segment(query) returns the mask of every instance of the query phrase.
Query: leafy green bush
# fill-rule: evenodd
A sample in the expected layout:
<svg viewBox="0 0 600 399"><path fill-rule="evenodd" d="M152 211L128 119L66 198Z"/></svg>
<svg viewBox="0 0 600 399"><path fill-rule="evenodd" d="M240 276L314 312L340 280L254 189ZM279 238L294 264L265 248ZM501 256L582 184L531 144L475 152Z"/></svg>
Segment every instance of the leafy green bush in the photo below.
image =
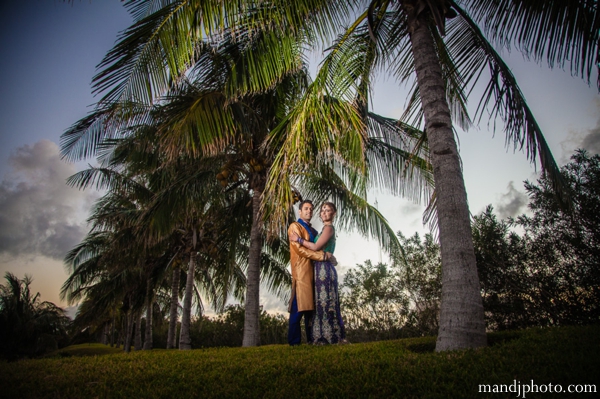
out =
<svg viewBox="0 0 600 399"><path fill-rule="evenodd" d="M561 168L562 177L570 189L572 207L567 207L560 203L548 178L543 176L534 184L526 181L525 188L528 194L530 215L521 215L515 219L498 220L490 206L480 215L474 217L473 235L479 275L482 285L483 304L486 314L487 327L496 330L512 330L535 326L546 326L591 324L600 322L600 230L600 155L591 155L580 149L571 158L571 162ZM523 232L518 235L511 230L516 226Z"/></svg>
<svg viewBox="0 0 600 399"><path fill-rule="evenodd" d="M214 318L204 317L193 321L190 333L191 335L193 348L220 347L238 347L242 345L245 311L241 305L229 305L222 314ZM260 315L260 332L262 345L279 344L287 343L287 334L288 322L284 315L272 315L263 310Z"/></svg>
<svg viewBox="0 0 600 399"><path fill-rule="evenodd" d="M192 320L190 331L192 343L192 348L225 347L238 347L242 345L244 318L244 308L239 305L231 305L226 308L224 312L214 317L203 316ZM287 342L287 333L288 323L287 319L284 315L270 314L265 311L261 311L260 317L261 345L282 344ZM153 333L153 348L166 348L166 344L168 331L168 322L155 323Z"/></svg>

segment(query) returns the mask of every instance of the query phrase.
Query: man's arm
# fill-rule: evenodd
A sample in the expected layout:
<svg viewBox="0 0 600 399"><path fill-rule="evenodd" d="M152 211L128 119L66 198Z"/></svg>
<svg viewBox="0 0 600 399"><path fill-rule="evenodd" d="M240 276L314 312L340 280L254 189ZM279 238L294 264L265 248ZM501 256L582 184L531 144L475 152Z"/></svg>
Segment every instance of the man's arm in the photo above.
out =
<svg viewBox="0 0 600 399"><path fill-rule="evenodd" d="M294 251L301 257L310 259L316 261L322 261L325 259L325 255L324 251L314 251L304 247L297 242L293 241L290 244L290 250ZM304 229L297 223L292 223L288 229L288 238L291 232L297 233L298 236L303 237L304 235L302 231Z"/></svg>

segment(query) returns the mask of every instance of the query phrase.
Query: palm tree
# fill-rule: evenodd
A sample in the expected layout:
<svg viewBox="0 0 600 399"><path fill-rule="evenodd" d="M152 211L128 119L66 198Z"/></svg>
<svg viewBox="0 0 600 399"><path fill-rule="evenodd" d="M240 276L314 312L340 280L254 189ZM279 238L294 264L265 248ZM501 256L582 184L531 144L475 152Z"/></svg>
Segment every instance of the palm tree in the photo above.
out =
<svg viewBox="0 0 600 399"><path fill-rule="evenodd" d="M307 0L290 2L274 0L268 3L238 1L232 2L199 3L190 1L173 1L157 4L151 1L133 1L128 3L135 22L101 64L101 70L94 79L94 90L106 93L100 102L96 113L81 121L75 132L89 132L92 138L99 133L96 127L120 114L131 111L135 102L150 104L168 88L171 81L179 79L195 61L194 55L209 35L226 27L232 29L250 21L250 29L293 33L302 40L325 38L345 24L349 27L329 54L339 64L350 68L326 68L323 74L333 92L350 88L354 95L362 93L359 103L366 104L366 93L374 65L380 64L402 81L416 75L415 89L406 115L422 119L430 142L438 192L436 198L444 267L444 296L438 350L484 345L483 321L470 239L468 210L458 155L454 141L452 119L465 127L470 123L464 104L466 89L476 84L487 67L490 79L479 107L480 116L488 104L492 104L492 116L504 118L508 142L525 149L532 162L539 155L543 170L553 177L555 186L561 188L559 174L539 128L512 75L491 44L490 40L501 46L515 45L527 55L539 60L546 58L550 66L562 66L570 59L571 72L589 80L598 59L598 32L600 27L597 0L571 0L539 1L507 0L490 2L483 0L448 1L444 0L375 0L371 1ZM254 70L254 79L244 82L247 89L259 91L296 64L265 56ZM65 138L67 153L84 156L94 149L71 135ZM291 41L271 43L273 52L284 58L292 53L284 50ZM344 85L328 76L330 70L361 72L345 74ZM286 157L299 163L302 157L292 156L300 142L289 141ZM346 44L351 53L355 57L344 57L339 49ZM290 193L282 189L277 195L284 204ZM272 168L271 189L279 176L276 168ZM362 45L352 48L353 38L363 36ZM362 160L359 156L349 162L360 170ZM260 18L246 18L258 9ZM200 30L192 21L205 21ZM324 137L315 130L311 136ZM347 116L359 113L348 109ZM279 168L291 167L282 161ZM487 38L478 26L484 27ZM349 84L358 78L359 84Z"/></svg>
<svg viewBox="0 0 600 399"><path fill-rule="evenodd" d="M108 167L92 168L81 172L70 178L70 183L81 188L90 186L107 187L111 190L104 200L104 206L98 206L94 220L102 220L102 227L116 228L109 220L127 219L128 236L133 236L143 250L137 256L144 260L145 266L142 270L152 273L166 263L178 265L181 258L189 263L184 302L180 349L190 349L189 330L193 294L196 280L211 300L213 306L217 311L224 308L227 297L232 294L239 299L245 279L242 269L248 260L245 246L250 228L249 208L246 204L251 200L246 191L232 187L224 193L214 176L222 167L224 156L209 158L192 158L182 155L170 163L161 155L164 149L154 136L145 137L151 129L147 126L136 127L137 133L124 140L108 140L103 144L101 158ZM265 275L273 284L271 288L277 289L291 280L284 268L285 263L272 259L260 262ZM128 193L134 196L130 198L138 206L115 214L117 208L111 199L124 200ZM83 268L76 264L73 273L62 292L73 291L73 282L80 286L76 276L83 274ZM69 262L83 264L77 257L83 257L85 253L80 247L72 252ZM173 301L177 310L177 289L174 289ZM197 300L198 310L202 310L202 302ZM154 286L161 279L152 277ZM238 256L239 252L246 253L246 258ZM152 293L146 287L146 298ZM160 111L152 116L161 118ZM150 306L147 301L146 309L149 313ZM128 272L132 271L131 266L127 266ZM158 256L163 260L153 260ZM177 318L172 316L172 324Z"/></svg>
<svg viewBox="0 0 600 399"><path fill-rule="evenodd" d="M71 275L63 285L60 295L71 303L86 300L87 306L81 307L75 322L83 328L92 325L101 326L96 322L105 319L107 323L110 319L109 314L121 308L125 322L125 341L124 350L129 352L132 327L136 324L136 349L141 349L141 315L145 306L148 307L147 312L151 314L153 288L160 279L161 266L169 260L164 257L164 242L150 247L146 245L144 227L139 225L137 219L152 196L152 191L148 188L144 175L139 171L144 169L138 163L125 174L119 172L124 151L115 155L109 154L110 145L105 145L103 156L108 167L92 168L83 171L71 177L68 183L81 189L91 186L108 189L107 194L98 201L90 218L92 229L86 238L67 255L65 262L72 271ZM147 317L146 344L147 348L151 340L151 321Z"/></svg>
<svg viewBox="0 0 600 399"><path fill-rule="evenodd" d="M173 266L173 270L171 280L171 298L169 310L169 325L167 338L167 342L166 349L172 349L176 347L175 342L176 330L177 326L179 303L179 288L181 273L179 266L179 262L176 262Z"/></svg>
<svg viewBox="0 0 600 399"><path fill-rule="evenodd" d="M471 235L469 215L460 160L454 138L452 118L465 128L471 123L466 106L467 94L488 67L490 81L483 94L477 116L481 116L490 104L493 117L504 119L508 142L525 149L532 162L539 156L543 171L549 175L559 193L565 193L557 167L539 128L512 74L474 20L482 21L491 37L504 46L514 40L527 53L539 58L545 55L551 65L571 58L571 70L589 80L593 66L598 60L598 28L600 24L597 1L572 2L556 1L549 6L533 1L476 1L414 0L394 1L376 0L362 2L300 2L296 9L316 10L320 4L326 11L321 15L311 15L312 26L307 26L307 14L280 13L274 6L272 14L266 13L262 22L271 28L279 22L282 30L308 28L307 38L319 31L334 30L338 21L350 9L358 18L348 23L348 29L340 34L322 64L313 88L301 103L301 108L290 120L277 158L281 160L272 170L267 189L275 199L285 197L277 185L286 172L284 167L299 168L317 154L310 149L333 151L317 145L331 137L332 126L312 123L309 136L299 133L308 120L321 120L334 113L332 109L321 107L322 93L333 93L348 97L355 96L358 115L368 102L368 88L374 70L384 69L403 82L414 76L414 90L404 118L412 117L414 125L423 125L427 135L436 188L435 201L443 264L443 292L437 350L485 346L485 327ZM332 142L350 141L339 128L338 136Z"/></svg>
<svg viewBox="0 0 600 399"><path fill-rule="evenodd" d="M81 243L68 253L65 262L70 268L72 272L63 285L60 296L71 304L81 302L74 322L76 331L100 329L111 322L112 316L116 310L123 318L124 326L121 332L125 338L124 350L129 351L131 334L126 332L133 332L133 323L139 331L140 323L136 323L136 316L142 312L146 295L146 280L150 280L139 243L132 240L131 229L112 230L98 230L90 232Z"/></svg>
<svg viewBox="0 0 600 399"><path fill-rule="evenodd" d="M197 143L198 148L203 148L201 140L208 140L204 145L205 159L226 159L217 178L226 190L244 188L251 197L252 220L250 238L245 306L244 346L253 346L259 344L259 293L261 261L265 239L265 230L274 225L274 237L281 236L281 223L265 224L261 202L269 168L273 161L273 146L276 142L267 140L271 131L287 113L286 109L303 87L306 76L305 71L284 77L274 90L269 90L264 93L227 98L222 91L214 91L214 80L219 75L202 70L206 76L211 76L212 80L190 83L185 82L174 94L169 94L167 108L178 111L165 124L165 138L169 143L169 147L185 148L185 143ZM388 247L393 244L394 234L380 214L375 211L364 201L356 201L362 197L345 188L344 179L337 179L336 188L343 194L335 197L345 201L353 212L344 213L352 223L359 224L358 219L369 219L368 223L363 223L358 226L361 231L382 239ZM403 164L398 158L411 156L406 149L395 147L387 140L373 137L368 140L370 154L375 155L372 162L385 171L401 169ZM210 131L202 124L197 122L198 118L210 119L215 111L210 109L210 115L204 116L198 109L197 103L219 99L217 106L225 111L225 118L231 115L234 134L218 126L212 126ZM380 131L396 137L398 133L393 124L382 118L374 123ZM301 174L296 174L297 185L301 187L309 182L309 178L322 169L315 169ZM345 172L335 169L332 161L323 159L329 166L321 175L330 179ZM326 188L327 179L322 178L319 194L322 198L332 197L333 191ZM231 60L235 63L232 71L243 71L244 58ZM283 189L291 193L290 178L281 181ZM292 205L289 201L280 209L289 210ZM215 147L219 148L216 156L210 156ZM257 52L256 48L243 44L251 48L244 51ZM227 71L225 78L231 79L232 72ZM228 82L224 81L219 87L227 87ZM217 66L229 60L224 57ZM393 174L383 175L384 180Z"/></svg>
<svg viewBox="0 0 600 399"><path fill-rule="evenodd" d="M166 157L176 161L184 151L209 160L219 156L226 161L217 177L225 189L245 187L252 199L252 219L248 260L244 347L258 345L259 293L261 261L265 240L263 216L261 200L269 167L273 161L275 140L266 141L272 131L288 114L288 110L307 85L307 74L300 62L302 58L298 48L291 43L290 52L295 60L285 65L294 65L295 71L279 77L278 85L254 93L243 94L256 80L253 71L263 60L263 54L270 54L270 47L290 38L268 34L251 36L246 32L245 40L235 42L230 34L216 46L199 52L194 69L165 96L157 131L166 149ZM75 157L96 151L96 144L99 138L122 134L126 127L148 119L144 106L114 103L104 108L77 124L63 136L63 152ZM385 240L386 246L393 245L395 236L380 214L364 201L355 201L358 197L353 191L364 192L364 186L353 182L355 174L343 172L344 164L321 157L321 163L328 165L327 175L344 174L352 184L336 198L349 200L350 214L363 219L357 225L360 230ZM404 166L403 158L416 155L409 153L417 147L405 145L411 149L399 148L386 138L371 137L353 148L363 151L363 145L373 156L373 162L379 169L399 171ZM389 121L369 114L379 130L397 138L399 129L403 134L404 127L399 128ZM99 121L105 122L112 117L115 124L104 130L97 130ZM384 180L392 176L391 184L397 184L397 175L389 173L380 175ZM291 193L290 178L281 187L287 187L288 200ZM332 99L331 103L347 109L349 105ZM117 114L129 110L124 121L119 121ZM291 207L289 199L282 208L286 214ZM283 224L280 219L273 230L282 230ZM333 191L321 190L322 196Z"/></svg>
<svg viewBox="0 0 600 399"><path fill-rule="evenodd" d="M32 277L27 275L22 279L7 271L5 275L6 285L0 285L0 357L10 360L15 360L23 356L32 357L41 355L47 351L58 349L59 343L65 344L70 321L61 308L50 302L40 300L40 294L32 294L31 289Z"/></svg>

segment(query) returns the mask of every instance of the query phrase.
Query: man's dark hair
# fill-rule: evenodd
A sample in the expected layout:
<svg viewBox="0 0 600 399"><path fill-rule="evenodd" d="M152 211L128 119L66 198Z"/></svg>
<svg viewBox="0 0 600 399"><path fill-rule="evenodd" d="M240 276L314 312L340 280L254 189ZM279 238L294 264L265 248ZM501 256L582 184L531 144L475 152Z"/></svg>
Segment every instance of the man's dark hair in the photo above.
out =
<svg viewBox="0 0 600 399"><path fill-rule="evenodd" d="M301 201L299 205L299 208L297 209L301 210L304 204L307 203L313 206L314 209L314 205L312 201L313 200L309 200L307 199L302 201Z"/></svg>

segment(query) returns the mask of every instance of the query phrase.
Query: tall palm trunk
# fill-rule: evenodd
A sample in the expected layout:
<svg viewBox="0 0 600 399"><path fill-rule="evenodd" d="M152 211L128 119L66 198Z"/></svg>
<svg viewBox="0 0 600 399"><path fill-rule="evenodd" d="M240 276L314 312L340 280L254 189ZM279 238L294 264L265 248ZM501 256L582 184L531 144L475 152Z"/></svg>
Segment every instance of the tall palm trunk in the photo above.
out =
<svg viewBox="0 0 600 399"><path fill-rule="evenodd" d="M124 340L126 335L125 331L126 327L126 313L124 314L122 313L120 318L121 318L120 322L121 326L117 336L116 344L117 350L122 345L124 345Z"/></svg>
<svg viewBox="0 0 600 399"><path fill-rule="evenodd" d="M104 326L102 330L101 343L105 345L109 344L108 343L108 339L110 324L110 322L107 322Z"/></svg>
<svg viewBox="0 0 600 399"><path fill-rule="evenodd" d="M115 312L113 309L112 313L112 317L110 331L110 346L111 348L114 347L115 341Z"/></svg>
<svg viewBox="0 0 600 399"><path fill-rule="evenodd" d="M196 230L194 227L193 234L193 241L192 250L190 254L189 266L186 281L186 287L184 300L179 346L179 350L190 350L191 348L190 325L191 327L191 308L193 291L195 268L194 257L197 237L196 236Z"/></svg>
<svg viewBox="0 0 600 399"><path fill-rule="evenodd" d="M177 317L178 314L179 300L180 269L177 265L173 271L171 292L171 296L170 313L167 345L167 349L172 349L176 347L175 341L176 337Z"/></svg>
<svg viewBox="0 0 600 399"><path fill-rule="evenodd" d="M153 298L152 281L149 277L147 281L146 300L146 318L145 333L143 349L146 350L151 350L153 346L153 331L152 322Z"/></svg>
<svg viewBox="0 0 600 399"><path fill-rule="evenodd" d="M123 348L124 352L128 353L131 351L132 337L133 333L134 317L133 313L130 309L125 315L124 342L124 346Z"/></svg>
<svg viewBox="0 0 600 399"><path fill-rule="evenodd" d="M444 80L431 33L424 17L420 17L416 24L412 24L410 37L425 120L425 125L433 168L437 199L437 209L442 261L442 292L439 330L436 347L437 351L486 346L486 339L483 309L472 238L467 200L460 160L453 132L451 116L446 97Z"/></svg>
<svg viewBox="0 0 600 399"><path fill-rule="evenodd" d="M138 351L142 349L142 331L141 327L142 319L142 310L139 311L135 313L135 333L134 348L137 352Z"/></svg>
<svg viewBox="0 0 600 399"><path fill-rule="evenodd" d="M126 333L127 324L126 321L126 314L121 315L121 327L118 333L117 342L117 348L123 347L124 348Z"/></svg>
<svg viewBox="0 0 600 399"><path fill-rule="evenodd" d="M245 302L245 312L244 329L242 346L246 347L253 346L260 345L259 304L260 276L261 255L263 240L263 226L260 213L260 204L264 186L262 180L254 185L252 202L253 210L253 221L251 229L248 267L247 278L247 286Z"/></svg>

